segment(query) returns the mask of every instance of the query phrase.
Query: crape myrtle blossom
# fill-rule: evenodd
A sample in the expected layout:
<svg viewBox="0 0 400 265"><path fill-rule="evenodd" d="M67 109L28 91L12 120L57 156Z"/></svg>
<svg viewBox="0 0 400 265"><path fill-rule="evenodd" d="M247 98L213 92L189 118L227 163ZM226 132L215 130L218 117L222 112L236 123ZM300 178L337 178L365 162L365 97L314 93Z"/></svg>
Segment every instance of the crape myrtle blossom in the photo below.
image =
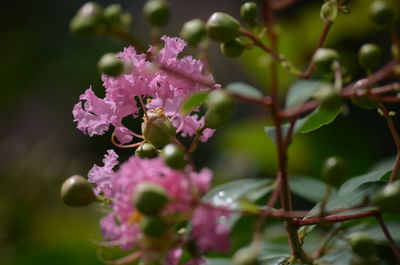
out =
<svg viewBox="0 0 400 265"><path fill-rule="evenodd" d="M110 199L110 213L101 219L100 223L103 236L108 240L122 243L118 244L124 249L140 248L143 236L140 225L141 214L136 210L132 201L139 183L151 183L161 186L167 193L170 200L160 215L167 220L175 220L176 216L180 216L189 220L191 224L189 235L185 236L186 240L194 241L201 252L212 251L223 252L229 250L229 232L226 226L218 221L227 216L227 212L210 207L204 203L198 203L200 195L209 191L212 173L209 169L203 169L199 172L194 172L189 165L183 170L174 170L167 166L161 158L145 159L134 156L120 166L116 172L112 170L117 164L117 156L113 150L108 150L103 160L104 166L95 165L89 172L89 181L94 184L94 190L96 194L103 194ZM175 260L180 252L176 250L168 255L168 260ZM192 262L194 264L202 264L201 259ZM175 248L180 246L171 245L171 250Z"/></svg>
<svg viewBox="0 0 400 265"><path fill-rule="evenodd" d="M163 36L164 46L159 52L156 47L151 46L148 51L151 55L151 60L144 54L138 54L134 47L127 47L117 55L127 67L131 70L117 77L113 77L105 75L102 76L103 84L106 89L105 99L98 98L90 87L80 97L80 101L73 108L74 119L77 123L77 128L90 136L104 134L111 124L114 128L114 133L119 142L123 144L129 143L133 137L132 132L123 125L123 119L129 116L138 117L139 107L136 100L138 96L147 98L146 106L147 110L162 109L164 114L171 120L173 125L184 138L194 136L197 128L204 126L204 118L195 113L184 115L180 113L181 106L185 99L196 92L209 89L210 88L183 77L189 77L196 80L202 80L210 84L215 84L212 75L203 75L203 65L201 61L187 56L178 59L178 55L182 52L186 45L184 41L178 38ZM213 130L205 129L201 138L203 142L213 135ZM155 65L163 66L158 69ZM172 70L166 72L166 68Z"/></svg>

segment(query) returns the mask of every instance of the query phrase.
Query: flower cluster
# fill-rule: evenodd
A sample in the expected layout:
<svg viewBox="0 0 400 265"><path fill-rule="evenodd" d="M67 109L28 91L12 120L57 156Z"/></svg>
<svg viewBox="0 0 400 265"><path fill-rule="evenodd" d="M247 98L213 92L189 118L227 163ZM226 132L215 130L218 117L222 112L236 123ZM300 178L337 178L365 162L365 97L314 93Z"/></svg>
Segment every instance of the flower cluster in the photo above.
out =
<svg viewBox="0 0 400 265"><path fill-rule="evenodd" d="M130 116L137 117L140 109L137 102L137 98L146 97L147 101L145 107L147 111L161 110L171 120L172 124L183 137L189 137L194 135L197 129L204 127L204 118L195 113L184 115L180 113L181 106L186 98L196 92L210 89L196 82L191 81L184 76L211 84L215 83L211 75L204 75L202 62L189 56L177 58L187 44L183 40L165 36L161 38L165 44L159 52L156 47L150 47L147 54L138 54L133 46L126 48L117 55L123 62L127 71L118 77L102 76L106 93L104 99L98 98L90 87L80 97L80 102L75 105L73 110L74 120L78 123L77 128L91 136L104 134L109 128L110 124L114 126L114 134L121 144L129 143L133 137L133 132L123 125L123 118ZM212 135L214 130L205 129L200 140L207 141Z"/></svg>

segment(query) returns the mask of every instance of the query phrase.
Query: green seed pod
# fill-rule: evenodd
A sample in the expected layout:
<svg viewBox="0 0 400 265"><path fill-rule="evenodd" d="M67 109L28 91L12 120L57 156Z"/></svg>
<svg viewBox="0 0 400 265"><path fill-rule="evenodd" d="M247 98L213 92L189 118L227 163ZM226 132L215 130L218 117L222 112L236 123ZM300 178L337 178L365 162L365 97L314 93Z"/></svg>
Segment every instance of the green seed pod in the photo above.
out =
<svg viewBox="0 0 400 265"><path fill-rule="evenodd" d="M149 0L145 5L143 9L143 13L150 23L151 24L155 26L162 26L166 25L169 21L170 17L170 8L167 2L163 0Z"/></svg>
<svg viewBox="0 0 400 265"><path fill-rule="evenodd" d="M180 35L188 44L195 47L203 40L206 35L206 29L205 24L202 20L198 19L192 19L192 20L185 22L183 25Z"/></svg>
<svg viewBox="0 0 400 265"><path fill-rule="evenodd" d="M341 158L337 157L329 157L325 162L323 168L322 175L325 179L326 183L332 186L338 187L344 182L345 182L348 176L348 166L346 162Z"/></svg>
<svg viewBox="0 0 400 265"><path fill-rule="evenodd" d="M316 51L316 52L313 57L313 61L318 72L324 74L328 73L332 71L332 65L334 61L339 60L339 55L335 50L326 48L321 48Z"/></svg>
<svg viewBox="0 0 400 265"><path fill-rule="evenodd" d="M257 4L254 2L247 2L243 4L240 9L240 15L243 20L251 26L253 26L257 23L259 12L259 10Z"/></svg>
<svg viewBox="0 0 400 265"><path fill-rule="evenodd" d="M141 213L147 215L157 214L159 212L165 207L169 200L168 196L164 188L156 184L146 182L138 184L135 190L133 198L133 203L136 209Z"/></svg>
<svg viewBox="0 0 400 265"><path fill-rule="evenodd" d="M335 90L333 86L329 85L322 87L315 95L315 97L320 103L320 107L327 110L334 110L341 106L343 101L341 96L337 90Z"/></svg>
<svg viewBox="0 0 400 265"><path fill-rule="evenodd" d="M240 56L243 52L244 51L244 47L242 43L237 39L231 41L222 43L220 45L220 49L224 56L225 56L229 58L236 58Z"/></svg>
<svg viewBox="0 0 400 265"><path fill-rule="evenodd" d="M158 237L163 235L166 230L167 226L166 224L160 217L156 216L145 216L141 219L140 223L142 232L146 235L152 237Z"/></svg>
<svg viewBox="0 0 400 265"><path fill-rule="evenodd" d="M96 200L93 190L89 182L83 177L78 175L70 176L62 185L61 190L61 198L65 204L70 206L79 207L86 206L90 204Z"/></svg>
<svg viewBox="0 0 400 265"><path fill-rule="evenodd" d="M121 5L117 4L113 4L106 7L103 12L103 16L108 23L118 23L123 12L122 9Z"/></svg>
<svg viewBox="0 0 400 265"><path fill-rule="evenodd" d="M223 42L227 42L233 40L239 36L240 32L240 23L236 19L229 15L225 13L219 12L214 12L209 19L206 24L206 31L209 38L215 41Z"/></svg>
<svg viewBox="0 0 400 265"><path fill-rule="evenodd" d="M377 25L382 26L387 26L391 24L394 21L395 13L394 7L386 1L382 0L377 0L372 3L370 7L370 14L371 18Z"/></svg>
<svg viewBox="0 0 400 265"><path fill-rule="evenodd" d="M74 34L85 37L92 37L101 34L104 30L104 26L102 14L102 10L103 10L102 6L97 3L93 2L88 2L81 7L78 12L75 16L71 21L70 26L70 31Z"/></svg>
<svg viewBox="0 0 400 265"><path fill-rule="evenodd" d="M375 258L371 257L361 257L357 255L355 255L351 258L350 263L350 265L379 265Z"/></svg>
<svg viewBox="0 0 400 265"><path fill-rule="evenodd" d="M97 65L99 72L110 76L116 77L122 74L124 69L124 66L122 61L112 53L106 53L99 60Z"/></svg>
<svg viewBox="0 0 400 265"><path fill-rule="evenodd" d="M153 145L157 147L162 147L169 143L176 135L176 129L172 125L170 121L164 114L156 112L148 111L149 120L145 120L142 124L142 132L145 140Z"/></svg>
<svg viewBox="0 0 400 265"><path fill-rule="evenodd" d="M234 102L232 98L229 94L222 90L215 90L208 94L208 103L209 107L205 115L205 126L208 128L214 129L218 128L222 126L232 117L234 106Z"/></svg>
<svg viewBox="0 0 400 265"><path fill-rule="evenodd" d="M372 71L377 69L380 63L381 57L381 48L374 44L368 43L369 44L364 44L360 49L358 55L359 62L362 67L366 70L368 71Z"/></svg>
<svg viewBox="0 0 400 265"><path fill-rule="evenodd" d="M152 158L157 157L158 153L156 147L155 148L152 144L146 143L144 143L137 148L135 152L135 155L142 158Z"/></svg>
<svg viewBox="0 0 400 265"><path fill-rule="evenodd" d="M400 213L400 181L396 181L396 182L388 184L381 190L378 192L373 201L383 212L398 214Z"/></svg>
<svg viewBox="0 0 400 265"><path fill-rule="evenodd" d="M121 32L125 32L128 31L131 23L131 15L128 13L123 12L122 7L118 4L113 4L106 7L103 12L103 16L109 32L117 34Z"/></svg>
<svg viewBox="0 0 400 265"><path fill-rule="evenodd" d="M380 106L380 102L378 101L373 100L367 97L367 90L362 90L361 93L356 96L352 96L351 99L352 102L357 106L364 109L368 110L372 110L376 109Z"/></svg>
<svg viewBox="0 0 400 265"><path fill-rule="evenodd" d="M353 233L350 237L350 241L349 242L353 252L358 255L362 257L367 257L373 255L375 251L375 243L373 239L367 234L362 232L355 232L357 233Z"/></svg>
<svg viewBox="0 0 400 265"><path fill-rule="evenodd" d="M321 7L320 14L320 16L325 22L332 21L330 22L334 21L337 15L338 11L337 5L336 1L330 1L332 0L325 2Z"/></svg>
<svg viewBox="0 0 400 265"><path fill-rule="evenodd" d="M161 153L161 155L168 166L174 169L180 169L184 168L187 162L186 161L184 156L185 156L184 152L181 148L174 144L167 144L163 149Z"/></svg>
<svg viewBox="0 0 400 265"><path fill-rule="evenodd" d="M262 264L259 259L258 257L259 253L254 247L246 247L238 250L233 256L232 261L233 265L258 265Z"/></svg>

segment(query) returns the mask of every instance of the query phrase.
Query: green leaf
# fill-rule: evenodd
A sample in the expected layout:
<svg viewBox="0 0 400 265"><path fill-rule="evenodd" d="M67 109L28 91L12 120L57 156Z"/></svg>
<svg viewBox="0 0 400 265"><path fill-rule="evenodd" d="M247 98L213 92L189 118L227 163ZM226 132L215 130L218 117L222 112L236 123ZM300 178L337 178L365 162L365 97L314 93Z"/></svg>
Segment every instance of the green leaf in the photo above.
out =
<svg viewBox="0 0 400 265"><path fill-rule="evenodd" d="M226 90L233 93L238 94L242 96L257 99L261 99L263 98L263 94L257 89L247 84L240 82L235 82L227 85L226 86Z"/></svg>
<svg viewBox="0 0 400 265"><path fill-rule="evenodd" d="M290 188L293 193L310 201L316 203L320 202L324 195L326 188L326 184L320 181L313 178L301 176L294 176L289 178L289 180Z"/></svg>
<svg viewBox="0 0 400 265"><path fill-rule="evenodd" d="M230 259L224 258L209 258L208 260L207 258L207 263L205 264L210 265L232 265L232 263Z"/></svg>
<svg viewBox="0 0 400 265"><path fill-rule="evenodd" d="M192 95L185 100L182 106L181 111L184 115L188 114L192 111L191 110L199 106L207 99L208 93L209 92L199 92L197 93Z"/></svg>
<svg viewBox="0 0 400 265"><path fill-rule="evenodd" d="M266 126L265 125L264 130L268 136L269 135L272 140L276 143L276 127L274 126ZM287 136L289 130L290 124L284 124L281 126L282 136L285 139Z"/></svg>
<svg viewBox="0 0 400 265"><path fill-rule="evenodd" d="M320 108L320 107L313 111L312 113L305 117L297 121L294 132L295 131L296 131L300 133L307 133L315 130L325 125L327 125L334 121L334 119L338 116L341 111L341 107L339 106L336 108L332 109Z"/></svg>
<svg viewBox="0 0 400 265"><path fill-rule="evenodd" d="M313 80L300 80L293 83L288 92L286 102L286 108L291 108L300 105L304 103L312 97L320 88L320 87L324 85L324 82Z"/></svg>
<svg viewBox="0 0 400 265"><path fill-rule="evenodd" d="M286 264L285 262L289 260L290 259L290 255L269 255L262 258L261 259L261 264L264 265L277 265Z"/></svg>

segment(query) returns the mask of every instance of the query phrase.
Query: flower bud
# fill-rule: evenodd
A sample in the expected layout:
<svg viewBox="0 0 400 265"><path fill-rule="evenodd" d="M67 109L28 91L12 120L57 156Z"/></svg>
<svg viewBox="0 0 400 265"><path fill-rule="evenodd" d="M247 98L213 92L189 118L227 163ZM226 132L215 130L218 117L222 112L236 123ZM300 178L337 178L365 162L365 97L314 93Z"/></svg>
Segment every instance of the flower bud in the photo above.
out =
<svg viewBox="0 0 400 265"><path fill-rule="evenodd" d="M74 34L85 37L90 37L95 36L101 34L104 30L104 26L102 14L102 6L94 2L88 2L81 7L78 12L75 16L71 21L70 26L70 31Z"/></svg>
<svg viewBox="0 0 400 265"><path fill-rule="evenodd" d="M99 71L100 72L107 75L111 76L116 77L122 74L124 69L124 66L122 61L112 53L107 53L102 56L98 62L97 66Z"/></svg>
<svg viewBox="0 0 400 265"><path fill-rule="evenodd" d="M162 147L169 143L176 135L176 129L172 125L169 119L163 114L156 111L149 111L147 112L149 120L145 120L142 124L142 133L146 141L157 147Z"/></svg>
<svg viewBox="0 0 400 265"><path fill-rule="evenodd" d="M198 19L193 19L191 20L186 22L183 26L180 35L188 44L195 47L202 41L206 34L206 31L205 24L202 20Z"/></svg>
<svg viewBox="0 0 400 265"><path fill-rule="evenodd" d="M236 58L240 56L243 52L244 51L244 47L240 40L236 39L231 41L222 43L220 45L221 53L222 51L223 55L229 58Z"/></svg>
<svg viewBox="0 0 400 265"><path fill-rule="evenodd" d="M396 182L388 184L381 190L378 192L373 201L383 212L399 214L400 212L400 181L396 181Z"/></svg>
<svg viewBox="0 0 400 265"><path fill-rule="evenodd" d="M214 12L209 19L206 24L206 31L209 38L215 41L223 42L227 42L233 40L240 35L240 23L236 19L229 15L225 13L219 12Z"/></svg>
<svg viewBox="0 0 400 265"><path fill-rule="evenodd" d="M326 48L319 48L314 55L312 59L318 72L324 74L328 73L332 71L332 66L333 62L339 59L339 55L335 50Z"/></svg>
<svg viewBox="0 0 400 265"><path fill-rule="evenodd" d="M259 253L254 247L246 247L238 250L233 256L232 261L233 265L260 265L261 263L258 257Z"/></svg>
<svg viewBox="0 0 400 265"><path fill-rule="evenodd" d="M376 70L379 65L381 57L381 48L374 44L368 43L369 44L364 44L360 49L358 55L359 62L362 67L366 70L367 70L371 71Z"/></svg>
<svg viewBox="0 0 400 265"><path fill-rule="evenodd" d="M329 157L325 162L323 168L322 175L324 178L327 184L337 187L341 185L342 183L346 181L348 174L348 166L347 164L342 158L338 157Z"/></svg>
<svg viewBox="0 0 400 265"><path fill-rule="evenodd" d="M161 155L168 166L174 169L181 169L185 167L186 163L184 151L181 148L174 144L167 144L163 149L161 153Z"/></svg>
<svg viewBox="0 0 400 265"><path fill-rule="evenodd" d="M166 230L167 226L166 224L160 217L156 216L145 216L141 219L140 223L142 232L146 235L152 237L158 237L163 235Z"/></svg>
<svg viewBox="0 0 400 265"><path fill-rule="evenodd" d="M75 175L70 177L62 184L61 191L61 198L65 204L76 207L80 207L88 205L96 200L94 193L90 184L86 179L79 175Z"/></svg>
<svg viewBox="0 0 400 265"><path fill-rule="evenodd" d="M257 4L254 2L247 2L243 4L240 9L240 15L243 20L251 26L254 26L257 22L259 12Z"/></svg>
<svg viewBox="0 0 400 265"><path fill-rule="evenodd" d="M208 103L209 107L205 115L205 126L208 128L215 129L220 127L224 125L231 117L233 113L234 103L232 98L229 94L222 90L215 90L208 94Z"/></svg>
<svg viewBox="0 0 400 265"><path fill-rule="evenodd" d="M368 234L361 232L355 232L357 233L353 233L350 237L350 241L349 242L353 252L362 257L366 257L370 256L374 253L375 249L375 245L374 241Z"/></svg>
<svg viewBox="0 0 400 265"><path fill-rule="evenodd" d="M338 10L336 1L334 0L328 0L330 1L326 1L321 7L320 14L320 16L325 22L332 21L330 22L334 21L337 15Z"/></svg>
<svg viewBox="0 0 400 265"><path fill-rule="evenodd" d="M341 106L342 102L342 98L338 91L332 86L328 85L323 87L315 94L315 97L320 103L321 108L323 108L327 110L334 110Z"/></svg>
<svg viewBox="0 0 400 265"><path fill-rule="evenodd" d="M143 12L145 16L152 25L157 26L163 26L167 24L170 18L170 10L169 6L167 2L163 0L148 0L143 9Z"/></svg>
<svg viewBox="0 0 400 265"><path fill-rule="evenodd" d="M103 16L106 23L111 33L125 32L129 29L131 21L131 15L128 13L124 13L122 10L121 6L118 4L113 4L106 7L103 12Z"/></svg>
<svg viewBox="0 0 400 265"><path fill-rule="evenodd" d="M377 0L372 3L370 7L370 14L371 18L377 25L382 26L386 26L390 25L393 21L395 16L395 11L393 6L386 1L382 0Z"/></svg>
<svg viewBox="0 0 400 265"><path fill-rule="evenodd" d="M137 148L135 152L135 155L142 158L152 158L157 157L158 153L156 148L151 144L147 143L144 143Z"/></svg>
<svg viewBox="0 0 400 265"><path fill-rule="evenodd" d="M134 206L140 213L148 215L156 214L161 211L165 207L169 200L168 196L164 188L156 184L146 182L138 184L134 192L133 201Z"/></svg>

